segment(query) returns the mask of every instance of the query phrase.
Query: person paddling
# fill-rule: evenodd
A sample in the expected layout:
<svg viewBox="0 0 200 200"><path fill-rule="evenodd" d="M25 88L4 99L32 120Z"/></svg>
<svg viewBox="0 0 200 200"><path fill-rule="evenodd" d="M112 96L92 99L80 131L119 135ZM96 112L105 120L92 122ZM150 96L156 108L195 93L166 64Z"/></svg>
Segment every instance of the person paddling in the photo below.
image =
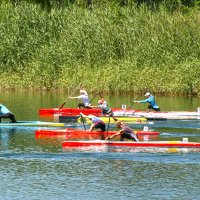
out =
<svg viewBox="0 0 200 200"><path fill-rule="evenodd" d="M11 123L16 123L17 122L14 115L7 107L2 104L0 104L0 121L1 123L1 119L4 118L8 118L13 122Z"/></svg>
<svg viewBox="0 0 200 200"><path fill-rule="evenodd" d="M120 141L124 141L125 137L127 139L132 139L134 141L139 142L139 141L136 135L132 129L127 126L127 125L120 121L119 120L116 124L118 128L122 129L121 130L117 132L117 133L110 136L111 137L106 137L106 140L111 139L119 135L120 135Z"/></svg>
<svg viewBox="0 0 200 200"><path fill-rule="evenodd" d="M148 111L149 113L151 109L152 109L156 111L160 111L160 109L158 105L156 104L155 97L149 92L148 91L145 95L146 98L147 96L147 99L138 101L133 101L136 103L149 103L148 107Z"/></svg>
<svg viewBox="0 0 200 200"><path fill-rule="evenodd" d="M114 117L114 114L111 108L108 107L107 101L104 100L104 98L101 98L98 102L98 106L90 106L93 107L99 108L103 111L102 112L103 117L105 115L109 115L107 116L111 117L116 121L118 121L118 119Z"/></svg>
<svg viewBox="0 0 200 200"><path fill-rule="evenodd" d="M90 119L92 121L92 125L90 127L89 131L93 131L95 129L101 129L102 132L105 132L106 128L105 124L102 120L97 117L93 115L88 115L88 116L82 113L79 114L82 116L82 117Z"/></svg>
<svg viewBox="0 0 200 200"><path fill-rule="evenodd" d="M80 95L75 97L69 97L69 99L81 99L82 101L82 103L78 103L78 107L80 110L81 107L86 108L90 108L90 101L87 93L86 90L82 89L80 89Z"/></svg>

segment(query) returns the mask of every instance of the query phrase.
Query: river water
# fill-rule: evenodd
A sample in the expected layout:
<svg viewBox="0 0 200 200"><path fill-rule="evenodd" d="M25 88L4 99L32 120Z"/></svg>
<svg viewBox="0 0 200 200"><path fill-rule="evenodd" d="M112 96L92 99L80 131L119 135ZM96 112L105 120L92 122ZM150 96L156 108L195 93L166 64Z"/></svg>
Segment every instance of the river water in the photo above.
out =
<svg viewBox="0 0 200 200"><path fill-rule="evenodd" d="M54 200L61 199L94 199L98 200L109 199L128 199L147 200L145 199L163 200L172 199L177 200L200 199L200 153L185 153L169 152L165 153L101 152L67 152L62 150L60 140L41 139L36 139L34 131L39 127L0 127L0 199L5 200L14 200L29 199L33 200L44 199ZM9 108L15 115L18 120L46 120L39 117L38 112L39 108L58 107L63 103L68 95L61 93L41 93L7 92L1 95L1 102ZM149 128L160 132L159 140L182 140L183 137L187 137L189 141L195 141L200 142L200 120L184 121L167 121L154 122L147 124ZM169 97L157 96L157 102L163 111L178 110L196 110L200 105L200 98L194 97ZM133 99L141 99L144 97L124 96L112 96L105 96L111 107L121 107L122 104L130 105ZM133 108L145 110L147 106L146 104L135 104ZM66 103L66 107L75 107L77 103L76 99ZM143 124L133 125L133 128L143 128Z"/></svg>

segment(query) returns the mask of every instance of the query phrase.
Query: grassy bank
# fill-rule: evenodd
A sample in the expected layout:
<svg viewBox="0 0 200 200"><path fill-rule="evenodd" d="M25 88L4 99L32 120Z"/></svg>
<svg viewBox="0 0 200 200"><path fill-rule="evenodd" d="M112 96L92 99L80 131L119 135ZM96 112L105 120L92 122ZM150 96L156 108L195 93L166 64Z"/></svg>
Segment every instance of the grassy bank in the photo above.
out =
<svg viewBox="0 0 200 200"><path fill-rule="evenodd" d="M185 14L178 12L169 13L162 6L159 11L153 12L149 10L144 6L137 7L133 6L121 7L114 5L101 6L95 7L91 10L72 5L58 9L54 8L50 11L43 10L39 5L35 4L22 3L15 6L8 4L1 4L0 9L0 27L1 31L0 38L0 55L1 89L18 89L23 90L52 89L67 90L75 88L77 84L81 83L90 91L96 91L103 87L105 92L142 92L150 89L154 93L177 94L200 94L200 56L199 52L200 46L200 14L196 11Z"/></svg>

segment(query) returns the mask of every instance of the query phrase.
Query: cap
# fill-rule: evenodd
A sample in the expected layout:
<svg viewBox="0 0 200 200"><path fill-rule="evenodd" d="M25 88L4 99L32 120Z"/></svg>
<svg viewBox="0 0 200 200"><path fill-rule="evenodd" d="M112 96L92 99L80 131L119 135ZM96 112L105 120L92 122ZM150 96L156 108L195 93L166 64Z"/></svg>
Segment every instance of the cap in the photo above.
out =
<svg viewBox="0 0 200 200"><path fill-rule="evenodd" d="M81 89L80 92L80 94L84 94L87 95L87 92L85 90Z"/></svg>
<svg viewBox="0 0 200 200"><path fill-rule="evenodd" d="M122 122L121 121L117 121L116 126L119 127L121 126Z"/></svg>
<svg viewBox="0 0 200 200"><path fill-rule="evenodd" d="M150 96L150 92L148 92L144 95L146 96Z"/></svg>
<svg viewBox="0 0 200 200"><path fill-rule="evenodd" d="M103 100L99 100L98 103L98 104L102 104L103 102Z"/></svg>

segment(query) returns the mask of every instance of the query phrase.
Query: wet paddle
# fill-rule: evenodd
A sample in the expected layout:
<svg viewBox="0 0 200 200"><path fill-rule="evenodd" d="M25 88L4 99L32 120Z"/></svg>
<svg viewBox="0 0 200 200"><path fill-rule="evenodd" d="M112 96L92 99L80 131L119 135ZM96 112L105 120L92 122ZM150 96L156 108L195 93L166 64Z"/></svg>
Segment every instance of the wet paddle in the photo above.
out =
<svg viewBox="0 0 200 200"><path fill-rule="evenodd" d="M95 94L93 98L92 98L88 104L89 106L91 102L95 99L98 94L99 96L99 92ZM84 107L83 110L87 108L85 107Z"/></svg>
<svg viewBox="0 0 200 200"><path fill-rule="evenodd" d="M135 102L134 101L138 99L138 95L136 98L128 108L129 109L133 106ZM126 112L126 110L123 115L124 116Z"/></svg>
<svg viewBox="0 0 200 200"><path fill-rule="evenodd" d="M108 134L110 123L110 114L109 116L109 120L107 130L107 136L108 138Z"/></svg>
<svg viewBox="0 0 200 200"><path fill-rule="evenodd" d="M78 84L78 88L77 86L73 92L72 92L70 96L71 96L81 87L81 83L79 86ZM59 108L59 110L64 106L69 99L70 98L66 99L66 100Z"/></svg>
<svg viewBox="0 0 200 200"><path fill-rule="evenodd" d="M96 93L94 97L93 97L89 103L91 103L96 97L98 95L102 98L104 98L100 95L99 91L98 93Z"/></svg>
<svg viewBox="0 0 200 200"><path fill-rule="evenodd" d="M129 109L133 106L135 102L133 100L132 104L127 108Z"/></svg>
<svg viewBox="0 0 200 200"><path fill-rule="evenodd" d="M84 126L84 130L86 131L86 129L84 121L82 114L80 114L83 126Z"/></svg>

